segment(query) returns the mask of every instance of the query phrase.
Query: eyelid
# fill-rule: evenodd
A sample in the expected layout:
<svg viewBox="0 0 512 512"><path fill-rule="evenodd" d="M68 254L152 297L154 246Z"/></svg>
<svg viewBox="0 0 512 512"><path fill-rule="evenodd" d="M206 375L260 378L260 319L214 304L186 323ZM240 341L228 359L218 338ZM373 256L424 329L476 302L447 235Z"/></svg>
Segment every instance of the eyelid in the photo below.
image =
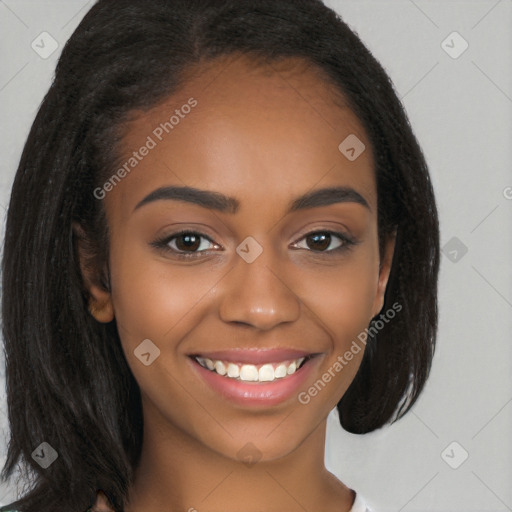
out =
<svg viewBox="0 0 512 512"><path fill-rule="evenodd" d="M194 235L201 239L206 239L212 244L218 247L222 247L221 245L213 241L210 236L197 230L185 228L167 235L162 236L150 244L158 249L164 250L172 253L178 257L192 258L210 250L210 249L194 252L180 251L170 248L169 245L173 240L185 234Z"/></svg>
<svg viewBox="0 0 512 512"><path fill-rule="evenodd" d="M297 239L292 245L294 245L308 237L317 234L328 234L336 237L340 239L342 243L339 247L326 251L317 251L309 250L311 253L320 255L333 253L350 248L350 246L355 245L360 242L352 236L342 232L331 229L321 229L316 229L310 230Z"/></svg>

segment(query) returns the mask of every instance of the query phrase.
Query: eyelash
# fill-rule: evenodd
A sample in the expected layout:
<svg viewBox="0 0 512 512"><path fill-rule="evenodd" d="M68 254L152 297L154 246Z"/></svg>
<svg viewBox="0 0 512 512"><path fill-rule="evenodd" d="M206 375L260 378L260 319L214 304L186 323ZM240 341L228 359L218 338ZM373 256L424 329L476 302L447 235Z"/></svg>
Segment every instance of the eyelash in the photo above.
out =
<svg viewBox="0 0 512 512"><path fill-rule="evenodd" d="M184 235L193 235L197 237L206 239L213 244L215 244L209 237L202 233L190 230L182 230L180 231L156 240L150 244L157 249L169 253L173 253L173 256L183 259L192 259L200 257L201 253L208 251L185 252L181 252L168 246L171 241ZM334 249L322 251L316 251L309 249L305 249L316 255L331 257L342 253L349 250L354 246L359 243L356 239L349 237L342 233L329 230L316 230L305 234L299 241L299 242L313 235L324 234L333 235L341 240L342 244Z"/></svg>

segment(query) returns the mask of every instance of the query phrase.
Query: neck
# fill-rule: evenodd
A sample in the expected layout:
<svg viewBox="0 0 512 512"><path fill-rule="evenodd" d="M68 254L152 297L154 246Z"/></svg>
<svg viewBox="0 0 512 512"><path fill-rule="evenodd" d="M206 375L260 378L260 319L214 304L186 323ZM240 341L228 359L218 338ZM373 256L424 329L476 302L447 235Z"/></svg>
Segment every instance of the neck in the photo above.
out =
<svg viewBox="0 0 512 512"><path fill-rule="evenodd" d="M169 422L162 423L148 417L156 411L145 408L144 436L140 462L136 470L125 512L154 512L165 510L172 512L199 512L219 509L225 512L254 511L292 511L317 510L341 512L350 510L354 497L353 492L326 470L324 463L326 420L322 421L314 431L293 451L273 460L251 461L252 449L247 447L247 461L234 460L217 452L181 430L170 427Z"/></svg>

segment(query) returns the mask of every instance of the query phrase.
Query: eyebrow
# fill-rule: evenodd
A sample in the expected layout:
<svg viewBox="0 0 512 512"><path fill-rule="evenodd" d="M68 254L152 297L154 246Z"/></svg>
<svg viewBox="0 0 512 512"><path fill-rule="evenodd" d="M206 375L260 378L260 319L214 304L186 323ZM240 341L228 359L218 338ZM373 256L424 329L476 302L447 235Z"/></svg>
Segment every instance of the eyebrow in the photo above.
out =
<svg viewBox="0 0 512 512"><path fill-rule="evenodd" d="M203 190L186 186L170 186L157 189L149 194L136 205L134 211L152 202L164 200L175 200L195 204L205 208L212 209L224 213L236 214L239 210L240 206L240 202L236 198L224 195L218 192ZM371 210L369 205L362 195L352 188L348 187L331 187L311 191L293 200L288 207L288 213L311 208L326 206L333 204L351 202L359 204Z"/></svg>

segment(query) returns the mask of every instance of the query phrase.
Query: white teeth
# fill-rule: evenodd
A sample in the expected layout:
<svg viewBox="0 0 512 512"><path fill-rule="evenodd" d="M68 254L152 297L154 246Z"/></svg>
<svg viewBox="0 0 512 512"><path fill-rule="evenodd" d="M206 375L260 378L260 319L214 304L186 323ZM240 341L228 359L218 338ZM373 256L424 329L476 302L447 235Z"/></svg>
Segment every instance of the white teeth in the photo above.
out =
<svg viewBox="0 0 512 512"><path fill-rule="evenodd" d="M259 381L273 381L275 377L274 370L274 369L271 364L265 364L260 368L258 373L259 379Z"/></svg>
<svg viewBox="0 0 512 512"><path fill-rule="evenodd" d="M236 378L240 376L240 369L238 365L231 363L229 363L228 366L227 371L227 375L232 378Z"/></svg>
<svg viewBox="0 0 512 512"><path fill-rule="evenodd" d="M286 376L287 374L287 366L283 364L281 364L274 370L274 374L275 378L282 378Z"/></svg>
<svg viewBox="0 0 512 512"><path fill-rule="evenodd" d="M258 371L255 365L243 365L240 370L240 379L243 381L258 381Z"/></svg>
<svg viewBox="0 0 512 512"><path fill-rule="evenodd" d="M212 360L208 358L198 356L196 359L201 366L222 376L242 381L251 382L271 382L275 380L284 378L295 373L304 361L304 357L294 360L288 361L281 363L269 363L261 365L259 368L255 365L249 364L238 364L228 361Z"/></svg>
<svg viewBox="0 0 512 512"><path fill-rule="evenodd" d="M214 364L215 371L219 374L223 376L226 375L226 368L223 362L221 361L216 361Z"/></svg>

